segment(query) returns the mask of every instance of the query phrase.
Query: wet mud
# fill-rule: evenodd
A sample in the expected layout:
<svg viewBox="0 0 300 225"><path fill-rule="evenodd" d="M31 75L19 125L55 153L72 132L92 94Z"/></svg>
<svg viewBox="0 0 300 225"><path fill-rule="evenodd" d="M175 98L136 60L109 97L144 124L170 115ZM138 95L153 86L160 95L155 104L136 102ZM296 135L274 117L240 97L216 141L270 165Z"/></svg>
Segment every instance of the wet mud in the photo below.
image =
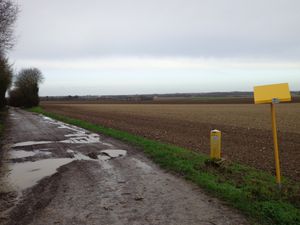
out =
<svg viewBox="0 0 300 225"><path fill-rule="evenodd" d="M248 224L247 219L239 213L218 200L206 195L202 190L180 178L161 170L139 151L131 146L102 135L89 132L83 129L56 121L49 118L16 109L10 109L10 125L4 149L4 157L2 161L0 191L0 224L10 225L71 224L126 224L130 225L139 224L170 224L174 225L195 224L199 225L214 224Z"/></svg>

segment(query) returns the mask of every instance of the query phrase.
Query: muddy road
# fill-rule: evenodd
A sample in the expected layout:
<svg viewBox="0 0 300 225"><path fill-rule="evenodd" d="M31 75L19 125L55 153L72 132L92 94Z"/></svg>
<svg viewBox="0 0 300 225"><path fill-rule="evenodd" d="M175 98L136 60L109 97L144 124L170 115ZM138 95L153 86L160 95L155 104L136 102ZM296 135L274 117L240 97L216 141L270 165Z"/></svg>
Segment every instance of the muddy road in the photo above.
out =
<svg viewBox="0 0 300 225"><path fill-rule="evenodd" d="M21 225L29 224L33 225L64 224L134 225L155 224L190 225L195 224L199 225L224 224L237 225L248 224L247 220L239 213L218 200L207 195L196 186L180 178L162 170L143 155L141 151L113 139L53 120L49 118L16 109L10 109L9 128L2 151L4 151L1 167L0 204L0 224L10 225L15 224Z"/></svg>

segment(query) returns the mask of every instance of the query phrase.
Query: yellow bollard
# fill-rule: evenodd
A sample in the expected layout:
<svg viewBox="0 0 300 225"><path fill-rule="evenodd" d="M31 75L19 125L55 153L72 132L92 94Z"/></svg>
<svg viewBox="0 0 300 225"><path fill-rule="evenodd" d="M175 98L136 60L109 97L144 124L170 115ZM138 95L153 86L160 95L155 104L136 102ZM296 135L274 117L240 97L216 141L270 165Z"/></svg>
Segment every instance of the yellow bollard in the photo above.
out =
<svg viewBox="0 0 300 225"><path fill-rule="evenodd" d="M210 134L210 140L211 148L210 155L211 159L221 159L221 131L217 130L212 130Z"/></svg>

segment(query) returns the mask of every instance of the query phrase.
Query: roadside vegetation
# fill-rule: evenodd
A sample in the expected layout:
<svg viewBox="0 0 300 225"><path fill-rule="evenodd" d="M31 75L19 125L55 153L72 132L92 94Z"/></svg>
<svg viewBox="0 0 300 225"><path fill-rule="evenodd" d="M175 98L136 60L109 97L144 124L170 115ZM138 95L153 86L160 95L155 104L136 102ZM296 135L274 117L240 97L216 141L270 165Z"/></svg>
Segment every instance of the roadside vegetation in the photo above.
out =
<svg viewBox="0 0 300 225"><path fill-rule="evenodd" d="M6 98L6 93L7 91L10 87L12 83L13 74L11 66L8 62L8 59L5 57L0 53L0 109L4 108L7 103Z"/></svg>
<svg viewBox="0 0 300 225"><path fill-rule="evenodd" d="M39 69L35 68L30 68L26 69L22 69L17 75L14 84L14 89L10 90L9 95L9 104L16 107L29 107L38 106L39 104L39 84L43 81L43 77L41 72Z"/></svg>
<svg viewBox="0 0 300 225"><path fill-rule="evenodd" d="M9 0L1 0L0 3L0 51L1 55L3 55L9 50L11 50L15 43L14 32L14 25L16 21L18 14L18 6L13 1Z"/></svg>
<svg viewBox="0 0 300 225"><path fill-rule="evenodd" d="M94 132L98 132L129 143L143 150L149 157L163 168L170 171L174 172L195 183L204 189L209 193L226 201L232 206L240 210L250 218L254 219L255 223L262 224L270 224L291 225L300 224L300 187L299 183L288 179L283 179L283 188L279 190L275 181L275 177L268 173L246 166L230 162L226 162L219 164L214 163L205 155L193 152L183 148L151 140L135 135L126 132L97 125L81 120L71 118L45 111L41 107L36 107L29 110L70 124L75 125Z"/></svg>
<svg viewBox="0 0 300 225"><path fill-rule="evenodd" d="M14 25L16 21L18 12L18 8L16 4L9 0L1 0L0 3L0 109L6 105L6 92L10 87L12 82L12 78L13 74L11 66L8 61L8 59L6 55L7 51L11 49L14 45L15 41L13 34L14 29Z"/></svg>
<svg viewBox="0 0 300 225"><path fill-rule="evenodd" d="M14 106L23 107L28 107L37 106L39 103L39 95L38 97L39 85L43 79L42 73L38 69L34 68L23 69L17 74L14 82L14 86L13 90L9 90L13 83L13 76L14 76L12 67L9 63L9 60L7 56L8 51L12 49L15 45L14 28L15 23L17 19L19 10L18 5L14 1L10 0L1 0L0 3L0 109L3 109L7 103L6 95L8 91L10 96L9 104Z"/></svg>

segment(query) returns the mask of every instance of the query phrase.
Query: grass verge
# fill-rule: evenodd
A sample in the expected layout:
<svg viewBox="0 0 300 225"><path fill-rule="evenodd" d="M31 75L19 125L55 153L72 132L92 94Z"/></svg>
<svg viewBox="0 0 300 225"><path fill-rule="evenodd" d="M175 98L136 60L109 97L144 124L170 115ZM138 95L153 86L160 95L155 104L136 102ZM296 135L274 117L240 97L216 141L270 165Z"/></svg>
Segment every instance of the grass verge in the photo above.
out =
<svg viewBox="0 0 300 225"><path fill-rule="evenodd" d="M84 121L45 111L41 107L30 108L30 112L35 112L69 124L75 125L94 132L98 132L126 142L141 148L153 161L159 164L163 168L172 171L197 184L211 194L226 201L232 206L242 211L244 214L258 223L263 224L293 225L300 224L300 190L299 183L287 179L283 179L283 187L280 192L275 183L275 178L268 173L246 166L230 162L226 162L220 165L212 164L207 156L202 154L193 152L183 148L151 140L122 131L97 125Z"/></svg>

